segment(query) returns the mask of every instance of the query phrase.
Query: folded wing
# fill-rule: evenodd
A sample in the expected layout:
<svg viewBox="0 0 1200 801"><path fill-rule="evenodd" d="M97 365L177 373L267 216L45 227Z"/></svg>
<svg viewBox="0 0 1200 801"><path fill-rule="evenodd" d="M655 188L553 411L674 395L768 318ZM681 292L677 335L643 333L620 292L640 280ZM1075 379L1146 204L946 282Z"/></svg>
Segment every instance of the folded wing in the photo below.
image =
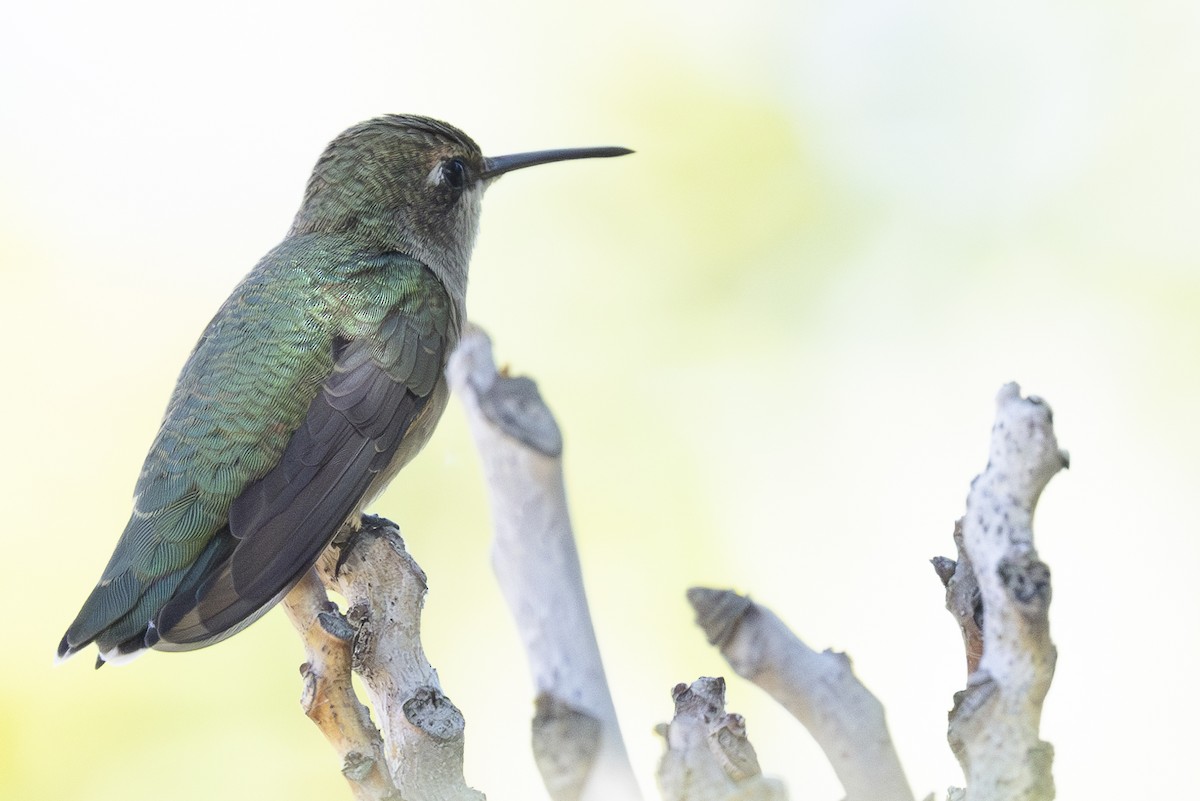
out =
<svg viewBox="0 0 1200 801"><path fill-rule="evenodd" d="M446 359L448 312L446 305L424 303L399 308L383 322L376 337L334 343L334 370L310 405L304 420L292 437L276 467L248 486L229 508L226 555L185 580L159 612L146 642L161 650L189 650L229 637L261 616L297 582L360 504L374 480L397 458L404 458L405 436L419 415L442 411L427 408L431 401L444 404L444 391L434 398Z"/></svg>

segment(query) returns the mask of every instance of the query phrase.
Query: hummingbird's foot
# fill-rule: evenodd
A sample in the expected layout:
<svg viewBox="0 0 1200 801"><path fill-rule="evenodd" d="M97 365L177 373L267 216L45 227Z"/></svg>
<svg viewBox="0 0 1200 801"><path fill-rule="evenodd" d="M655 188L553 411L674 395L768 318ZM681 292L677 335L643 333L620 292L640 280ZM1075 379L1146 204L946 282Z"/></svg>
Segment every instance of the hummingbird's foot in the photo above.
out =
<svg viewBox="0 0 1200 801"><path fill-rule="evenodd" d="M390 520L381 516L364 514L347 522L339 531L330 545L338 550L338 557L334 570L335 577L340 574L340 569L350 554L359 535L368 534L377 536L390 530L398 533L398 526Z"/></svg>
<svg viewBox="0 0 1200 801"><path fill-rule="evenodd" d="M398 526L393 522L388 519L378 515L362 515L360 521L360 528L373 532L377 532L388 529L396 529L398 532Z"/></svg>
<svg viewBox="0 0 1200 801"><path fill-rule="evenodd" d="M363 527L363 517L360 515L355 515L346 521L338 531L331 542L332 546L342 547Z"/></svg>

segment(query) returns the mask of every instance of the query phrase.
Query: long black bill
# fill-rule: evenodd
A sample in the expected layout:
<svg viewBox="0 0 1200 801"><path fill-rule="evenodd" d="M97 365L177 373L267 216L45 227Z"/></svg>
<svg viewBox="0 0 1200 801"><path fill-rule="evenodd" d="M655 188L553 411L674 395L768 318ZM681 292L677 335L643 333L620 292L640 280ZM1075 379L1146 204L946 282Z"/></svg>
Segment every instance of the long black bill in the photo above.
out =
<svg viewBox="0 0 1200 801"><path fill-rule="evenodd" d="M556 149L485 158L482 178L486 180L516 169L559 161L590 158L607 158L631 154L632 150L620 147L593 147L585 148Z"/></svg>

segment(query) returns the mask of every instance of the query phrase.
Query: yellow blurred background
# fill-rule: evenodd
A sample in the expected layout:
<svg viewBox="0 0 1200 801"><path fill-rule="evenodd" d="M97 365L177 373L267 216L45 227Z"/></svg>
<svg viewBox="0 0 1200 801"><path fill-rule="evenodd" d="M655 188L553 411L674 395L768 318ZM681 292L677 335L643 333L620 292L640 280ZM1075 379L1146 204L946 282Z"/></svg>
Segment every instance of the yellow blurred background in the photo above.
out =
<svg viewBox="0 0 1200 801"><path fill-rule="evenodd" d="M458 124L491 153L608 143L637 149L631 158L543 167L507 177L489 192L473 268L469 313L494 336L499 360L536 379L565 431L568 485L591 601L627 743L647 791L661 747L651 728L671 715L670 687L706 674L729 678L728 709L745 714L765 772L785 778L794 798L839 798L836 780L804 730L706 647L682 597L690 584L738 587L771 607L813 647L848 651L862 680L881 698L917 798L961 780L943 735L952 693L964 684L962 646L927 558L945 553L970 480L984 465L994 392L1009 379L1049 400L1073 468L1050 482L1035 521L1039 550L1054 572L1052 624L1061 659L1043 719L1061 798L1162 797L1191 784L1197 702L1197 527L1200 312L1200 13L1194 3L903 3L892 0L695 2L206 3L8 3L0 11L0 242L3 380L3 658L0 662L0 799L348 799L333 753L298 708L300 645L280 612L221 646L185 655L152 653L128 667L92 671L90 653L54 669L53 648L99 574L128 515L132 485L186 352L227 293L287 228L316 155L345 126L382 112L420 112ZM448 694L467 717L467 781L499 801L544 797L526 745L532 707L526 666L489 569L487 504L461 410L452 404L434 441L379 502L430 577L424 643Z"/></svg>

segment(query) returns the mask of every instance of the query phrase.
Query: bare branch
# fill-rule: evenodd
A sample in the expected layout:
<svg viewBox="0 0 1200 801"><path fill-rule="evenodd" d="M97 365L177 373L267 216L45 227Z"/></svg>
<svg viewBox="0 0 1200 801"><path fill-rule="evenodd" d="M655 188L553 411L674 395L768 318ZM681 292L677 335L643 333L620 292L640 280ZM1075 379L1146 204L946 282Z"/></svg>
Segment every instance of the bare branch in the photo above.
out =
<svg viewBox="0 0 1200 801"><path fill-rule="evenodd" d="M1049 635L1050 574L1047 566L1036 557L1031 524L1036 501L1052 476L1068 464L1067 453L1058 449L1049 407L1037 397L1021 398L1018 385L1009 383L999 393L987 468L974 481L967 500L967 511L955 533L960 557L947 584L947 605L963 630L969 669L966 689L956 694L947 736L968 781L964 797L973 801L1048 800L1055 794L1051 768L1054 749L1038 737L1042 704L1053 676L1057 653Z"/></svg>
<svg viewBox="0 0 1200 801"><path fill-rule="evenodd" d="M316 569L326 586L346 599L349 608L344 618L325 607L323 593L318 594L315 582L307 580L288 598L288 608L309 649L309 665L314 665L312 644L320 651L318 628L329 633L331 638L326 667L339 685L338 693L352 693L344 670L345 660L362 679L370 702L383 727L383 756L393 786L406 801L482 801L483 795L468 787L463 778L463 716L442 692L436 674L427 661L420 642L420 614L426 589L424 573L406 552L397 528L387 520L366 516L362 528L325 550ZM346 726L346 736L356 743L369 735L362 728L371 726L362 710L328 724ZM346 698L338 709L350 708ZM343 755L346 746L334 744ZM335 738L319 723L332 742Z"/></svg>
<svg viewBox="0 0 1200 801"><path fill-rule="evenodd" d="M618 726L590 616L562 478L562 439L553 417L531 380L498 375L487 335L471 325L451 358L447 373L452 389L463 403L481 460L491 500L494 530L493 567L526 649L536 695L536 714L532 722L534 757L553 801L632 801L641 797Z"/></svg>
<svg viewBox="0 0 1200 801"><path fill-rule="evenodd" d="M658 729L666 741L666 748L658 769L658 780L663 801L786 801L786 792L779 780L763 778L755 750L746 736L745 720L741 715L725 712L725 684L722 678L700 678L691 685L678 684L672 692L675 708L674 720Z"/></svg>
<svg viewBox="0 0 1200 801"><path fill-rule="evenodd" d="M306 651L306 660L300 670L304 683L301 705L307 715L318 727L341 758L343 773L358 801L398 801L400 795L390 777L384 757L382 739L371 721L369 712L356 696L351 683L351 645L353 630L328 598L319 578L310 569L301 581L284 599L283 607L300 635Z"/></svg>
<svg viewBox="0 0 1200 801"><path fill-rule="evenodd" d="M732 591L693 588L687 593L701 627L738 674L758 685L789 711L807 728L827 756L846 792L848 801L912 801L913 797L891 740L881 703L855 678L848 656L831 651L816 652L800 641L773 612Z"/></svg>

